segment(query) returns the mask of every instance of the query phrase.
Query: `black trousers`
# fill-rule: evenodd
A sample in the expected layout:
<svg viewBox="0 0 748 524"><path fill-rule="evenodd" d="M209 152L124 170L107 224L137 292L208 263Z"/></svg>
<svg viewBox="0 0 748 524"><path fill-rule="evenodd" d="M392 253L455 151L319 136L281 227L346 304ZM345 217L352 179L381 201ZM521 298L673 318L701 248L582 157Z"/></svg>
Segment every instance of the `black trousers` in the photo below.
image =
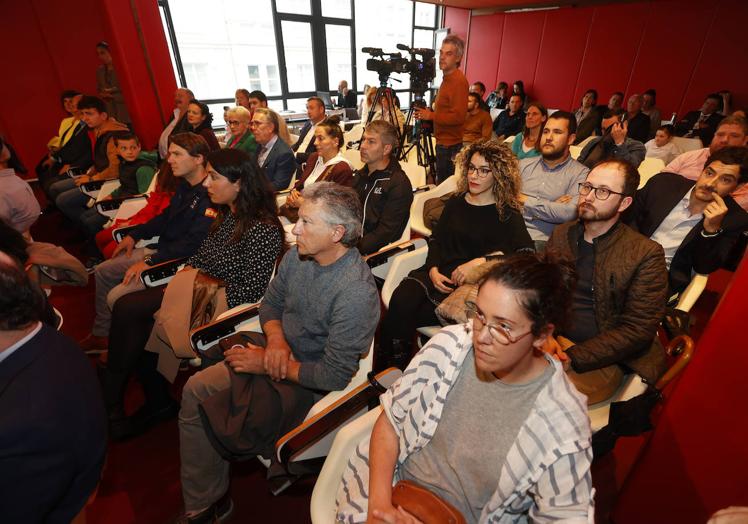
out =
<svg viewBox="0 0 748 524"><path fill-rule="evenodd" d="M125 389L131 374L135 373L144 390L147 405L156 409L163 407L173 401L170 395L168 382L157 370L158 355L144 350L145 345L150 335L154 323L153 314L160 309L164 291L163 287L148 289L125 295L115 303L109 337L109 349L107 365L103 375L103 389L106 405L109 412L122 408Z"/></svg>
<svg viewBox="0 0 748 524"><path fill-rule="evenodd" d="M423 284L410 278L403 280L393 293L390 302L388 311L382 323L380 333L380 346L385 350L392 347L392 341L397 339L411 341L417 327L438 325L439 321L435 313L436 307L426 294L425 285L433 299L440 301L446 296L435 289L426 275L427 283Z"/></svg>
<svg viewBox="0 0 748 524"><path fill-rule="evenodd" d="M457 154L462 148L462 143L451 145L451 146L436 145L436 183L439 184L454 174L455 167L454 164L454 159Z"/></svg>

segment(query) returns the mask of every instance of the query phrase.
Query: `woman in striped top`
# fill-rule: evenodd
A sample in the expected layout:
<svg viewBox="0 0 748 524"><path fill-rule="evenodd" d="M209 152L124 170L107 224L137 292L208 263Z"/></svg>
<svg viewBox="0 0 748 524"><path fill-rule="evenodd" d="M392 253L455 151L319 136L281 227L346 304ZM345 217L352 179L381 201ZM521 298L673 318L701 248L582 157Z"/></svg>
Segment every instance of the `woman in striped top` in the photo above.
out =
<svg viewBox="0 0 748 524"><path fill-rule="evenodd" d="M543 351L546 341L556 326L562 326L570 308L574 278L571 267L547 261L542 255L521 254L512 256L492 270L481 284L476 302L468 306L470 322L442 329L416 356L399 381L380 397L383 411L375 425L370 439L361 443L347 465L337 496L337 522L414 522L406 511L392 506L392 483L406 479L426 488L459 509L468 522L510 523L559 520L584 524L592 513L591 436L585 397L575 390L559 363Z"/></svg>

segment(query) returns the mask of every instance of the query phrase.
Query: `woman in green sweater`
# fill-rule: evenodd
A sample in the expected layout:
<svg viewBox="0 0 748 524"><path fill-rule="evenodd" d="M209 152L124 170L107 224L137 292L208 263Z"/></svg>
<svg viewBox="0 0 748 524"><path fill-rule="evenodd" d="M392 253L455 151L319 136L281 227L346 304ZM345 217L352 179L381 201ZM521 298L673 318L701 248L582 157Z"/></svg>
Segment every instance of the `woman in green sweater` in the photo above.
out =
<svg viewBox="0 0 748 524"><path fill-rule="evenodd" d="M252 133L249 129L249 125L251 120L251 113L245 108L241 106L237 106L227 110L226 115L226 119L231 136L226 145L226 149L238 149L250 154L255 154L257 147L256 142Z"/></svg>

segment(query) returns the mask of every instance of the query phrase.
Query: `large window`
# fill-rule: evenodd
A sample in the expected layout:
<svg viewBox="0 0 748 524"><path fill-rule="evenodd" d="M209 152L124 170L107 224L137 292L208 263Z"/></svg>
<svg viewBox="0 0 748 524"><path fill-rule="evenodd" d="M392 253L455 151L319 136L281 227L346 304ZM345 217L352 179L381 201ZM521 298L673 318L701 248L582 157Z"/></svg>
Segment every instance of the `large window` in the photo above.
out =
<svg viewBox="0 0 748 524"><path fill-rule="evenodd" d="M180 83L192 89L198 98L221 110L224 105L233 105L234 91L238 88L263 91L269 98L271 107L304 112L305 100L319 91L335 92L340 81L346 79L349 87L361 95L365 84L379 86L378 74L366 69L366 61L370 56L360 51L361 47L376 47L394 53L397 44L419 47L432 47L440 9L434 5L402 0L260 0L215 0L209 3L199 0L158 0L176 74ZM394 74L390 83L395 90L407 91L409 86L408 74ZM222 125L221 113L214 113L214 123Z"/></svg>

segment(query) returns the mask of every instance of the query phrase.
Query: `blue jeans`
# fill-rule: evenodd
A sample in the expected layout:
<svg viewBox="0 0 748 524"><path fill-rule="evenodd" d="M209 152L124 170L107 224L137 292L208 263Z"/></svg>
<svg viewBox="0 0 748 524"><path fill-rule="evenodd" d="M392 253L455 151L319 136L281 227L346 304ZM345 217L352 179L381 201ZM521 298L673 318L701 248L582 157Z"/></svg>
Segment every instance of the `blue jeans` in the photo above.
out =
<svg viewBox="0 0 748 524"><path fill-rule="evenodd" d="M90 197L82 192L77 186L63 192L55 199L55 203L58 209L68 218L74 222L80 224L83 213L88 210L87 204L90 199ZM55 189L58 184L54 184L51 189Z"/></svg>

